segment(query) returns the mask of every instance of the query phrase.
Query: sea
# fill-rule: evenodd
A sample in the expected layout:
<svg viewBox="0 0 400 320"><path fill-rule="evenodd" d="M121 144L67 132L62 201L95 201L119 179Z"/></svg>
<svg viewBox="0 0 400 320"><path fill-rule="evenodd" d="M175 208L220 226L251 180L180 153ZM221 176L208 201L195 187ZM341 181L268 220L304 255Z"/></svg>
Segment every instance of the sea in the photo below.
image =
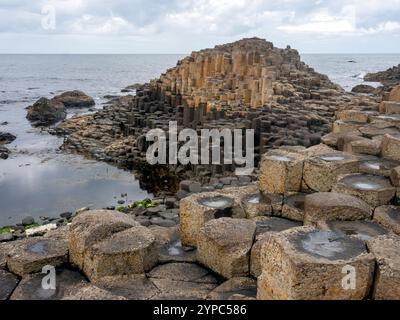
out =
<svg viewBox="0 0 400 320"><path fill-rule="evenodd" d="M108 164L87 159L82 156L68 153L60 150L63 139L49 134L38 128L33 128L26 119L26 107L32 104L41 97L52 97L65 91L77 89L83 91L94 98L96 102L96 109L101 109L107 100L105 96L109 95L122 96L121 89L135 83L143 83L159 76L185 55L181 54L170 55L0 55L0 123L7 122L7 125L0 125L0 132L8 132L17 136L16 140L7 146L12 152L7 160L0 160L0 227L20 223L25 216L42 217L57 217L60 213L73 211L83 207L100 208L117 205L119 200L134 201L154 196L143 189L133 173L122 170ZM400 54L303 54L302 60L319 72L328 75L332 81L349 90L357 84L361 84L366 73L384 70L400 63ZM89 110L69 110L68 117L81 113L87 113ZM368 83L376 87L380 83ZM126 198L121 196L127 194Z"/></svg>

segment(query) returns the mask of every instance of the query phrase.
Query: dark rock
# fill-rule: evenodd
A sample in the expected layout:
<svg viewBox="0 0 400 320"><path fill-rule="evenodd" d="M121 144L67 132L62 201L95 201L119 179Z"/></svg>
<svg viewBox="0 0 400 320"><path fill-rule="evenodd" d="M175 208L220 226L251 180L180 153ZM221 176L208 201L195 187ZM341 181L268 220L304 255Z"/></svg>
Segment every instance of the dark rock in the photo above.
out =
<svg viewBox="0 0 400 320"><path fill-rule="evenodd" d="M8 160L9 155L9 151L10 153L9 149L8 149L4 147L0 146L0 159L6 160L7 158Z"/></svg>
<svg viewBox="0 0 400 320"><path fill-rule="evenodd" d="M354 87L353 87L351 91L354 93L370 94L374 93L375 89L375 88L369 85L368 85L361 84Z"/></svg>
<svg viewBox="0 0 400 320"><path fill-rule="evenodd" d="M33 217L29 216L26 217L22 219L22 224L23 226L30 225L34 223L35 223L35 221Z"/></svg>
<svg viewBox="0 0 400 320"><path fill-rule="evenodd" d="M176 194L177 198L180 200L188 196L189 194L190 193L184 190L179 190Z"/></svg>
<svg viewBox="0 0 400 320"><path fill-rule="evenodd" d="M60 216L62 218L68 219L72 217L73 213L71 212L63 212L65 213L61 213Z"/></svg>
<svg viewBox="0 0 400 320"><path fill-rule="evenodd" d="M16 276L4 270L0 270L0 300L7 300L10 296L18 284L19 280Z"/></svg>
<svg viewBox="0 0 400 320"><path fill-rule="evenodd" d="M12 142L16 139L16 136L13 135L9 133L0 132L0 144L8 144Z"/></svg>
<svg viewBox="0 0 400 320"><path fill-rule="evenodd" d="M81 91L75 90L73 91L68 91L61 94L53 98L52 100L59 102L60 102L67 108L88 108L96 104L92 98Z"/></svg>
<svg viewBox="0 0 400 320"><path fill-rule="evenodd" d="M67 114L64 104L58 101L54 100L49 100L45 98L41 98L31 106L27 108L28 112L26 118L31 121L33 125L38 126L47 126L58 122L65 119Z"/></svg>

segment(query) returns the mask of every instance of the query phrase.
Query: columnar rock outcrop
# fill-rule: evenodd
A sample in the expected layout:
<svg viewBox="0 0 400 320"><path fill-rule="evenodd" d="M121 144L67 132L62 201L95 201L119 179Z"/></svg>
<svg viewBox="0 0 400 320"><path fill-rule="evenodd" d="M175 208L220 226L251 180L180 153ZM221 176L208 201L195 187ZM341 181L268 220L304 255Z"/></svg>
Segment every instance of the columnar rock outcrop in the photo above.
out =
<svg viewBox="0 0 400 320"><path fill-rule="evenodd" d="M186 178L208 179L210 176L236 169L234 165L224 165L170 166L161 172L148 167L146 160L146 151L149 145L144 135L151 129L157 128L167 130L170 121L178 121L178 130L189 127L197 129L255 129L255 150L257 164L261 155L270 148L285 145L301 145L308 147L319 143L322 135L330 133L334 112L344 107L373 104L377 98L347 94L324 75L319 74L302 62L297 51L290 48L280 49L262 39L252 38L196 52L178 62L177 66L168 70L158 78L143 86L136 86L136 96L125 96L112 101L110 105L92 115L78 116L67 120L56 129L57 133L68 135L63 146L67 149L91 155L97 159L116 163L120 166L139 169L146 172L143 176L154 176L154 180L167 181L163 187L168 190L173 182L165 172L172 172ZM163 175L163 179L155 178Z"/></svg>

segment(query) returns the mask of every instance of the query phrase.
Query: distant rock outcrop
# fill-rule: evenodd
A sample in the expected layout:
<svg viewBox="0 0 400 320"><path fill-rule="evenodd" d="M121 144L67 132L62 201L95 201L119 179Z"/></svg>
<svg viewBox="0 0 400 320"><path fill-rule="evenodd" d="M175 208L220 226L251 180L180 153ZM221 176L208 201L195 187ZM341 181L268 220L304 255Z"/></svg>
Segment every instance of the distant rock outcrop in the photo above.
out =
<svg viewBox="0 0 400 320"><path fill-rule="evenodd" d="M43 97L36 101L34 105L28 107L27 110L28 110L27 119L31 121L34 126L48 126L56 123L65 119L67 114L67 108L88 108L96 104L92 98L81 91L75 90L73 91L68 91L56 96L51 99L43 98Z"/></svg>
<svg viewBox="0 0 400 320"><path fill-rule="evenodd" d="M67 114L66 109L63 103L54 99L50 100L46 98L41 98L33 104L27 108L28 112L26 118L31 121L34 126L47 126L58 122L65 119Z"/></svg>
<svg viewBox="0 0 400 320"><path fill-rule="evenodd" d="M96 104L95 103L95 102L92 97L91 97L87 95L83 92L78 90L73 90L75 91L69 91L65 92L60 95L54 97L53 99L56 101L63 103L66 108L88 108Z"/></svg>
<svg viewBox="0 0 400 320"><path fill-rule="evenodd" d="M272 43L260 38L251 38L195 52L178 62L176 66L168 70L157 79L141 86L135 86L136 96L125 96L115 100L106 108L91 115L86 115L69 119L56 128L58 133L67 135L63 148L88 154L97 159L117 163L122 167L144 169L148 164L146 160L147 143L145 137L146 133L152 128L168 128L169 121L177 121L178 131L184 128L205 129L254 129L256 165L260 155L270 148L286 145L300 145L308 147L319 143L322 136L330 131L335 112L341 108L349 108L355 105L367 105L375 103L375 97L350 95L337 85L301 61L299 53L289 47L282 49L274 47ZM233 165L209 167L205 165L196 165L196 177L209 177L215 174L235 169ZM182 174L190 171L188 167L183 168L179 166L169 166L166 171ZM158 181L164 181L157 172L152 167L146 171L146 176L155 175ZM171 188L169 179L166 187ZM191 175L182 177L190 179Z"/></svg>
<svg viewBox="0 0 400 320"><path fill-rule="evenodd" d="M375 73L368 73L364 78L365 82L366 81L380 82L386 86L392 86L400 84L400 64L397 66L395 66L385 71L383 71Z"/></svg>
<svg viewBox="0 0 400 320"><path fill-rule="evenodd" d="M371 94L373 94L374 93L376 89L369 85L361 84L354 87L353 87L351 91L354 93Z"/></svg>

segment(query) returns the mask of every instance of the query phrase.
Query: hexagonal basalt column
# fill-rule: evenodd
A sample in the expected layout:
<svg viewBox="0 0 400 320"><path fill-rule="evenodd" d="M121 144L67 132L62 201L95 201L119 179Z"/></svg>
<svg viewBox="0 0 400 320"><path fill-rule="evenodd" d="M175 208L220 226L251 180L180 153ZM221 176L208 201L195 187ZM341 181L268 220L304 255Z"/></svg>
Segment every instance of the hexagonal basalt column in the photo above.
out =
<svg viewBox="0 0 400 320"><path fill-rule="evenodd" d="M66 241L41 237L39 238L30 238L24 239L15 243L7 259L7 268L13 273L22 276L32 273L41 272L44 266L49 265L56 267L68 262L68 244Z"/></svg>
<svg viewBox="0 0 400 320"><path fill-rule="evenodd" d="M188 246L197 246L197 236L201 227L210 220L225 217L232 217L233 213L234 201L231 197L225 196L215 192L210 193L204 193L192 195L181 200L180 205L180 227L182 244Z"/></svg>
<svg viewBox="0 0 400 320"><path fill-rule="evenodd" d="M310 190L325 192L330 191L332 187L336 182L339 175L344 174L358 172L359 162L357 158L351 155L340 152L318 156L308 159L304 162L303 179L303 190L312 189Z"/></svg>
<svg viewBox="0 0 400 320"><path fill-rule="evenodd" d="M130 216L115 211L103 210L94 210L82 213L75 218L70 227L69 236L70 260L72 264L80 268L91 281L96 281L103 277L107 276L137 274L141 274L152 268L158 261L158 248L156 240L152 232L148 229L143 227Z"/></svg>
<svg viewBox="0 0 400 320"><path fill-rule="evenodd" d="M293 194L285 195L284 201L282 209L282 213L280 216L294 221L298 221L303 222L304 220L304 202L306 194L302 193L297 193Z"/></svg>
<svg viewBox="0 0 400 320"><path fill-rule="evenodd" d="M262 248L262 264L263 270L262 274L258 279L257 299L291 299L300 300L323 299L363 299L369 294L374 268L374 260L372 255L367 252L364 242L358 239L342 236L332 232L320 231L310 227L299 227L276 234L271 234ZM355 277L355 288L343 286L343 279L348 270L352 270Z"/></svg>
<svg viewBox="0 0 400 320"><path fill-rule="evenodd" d="M363 123L352 121L348 121L336 120L333 125L332 133L344 133L355 132L361 127L366 124L364 123Z"/></svg>
<svg viewBox="0 0 400 320"><path fill-rule="evenodd" d="M400 236L400 207L396 206L382 206L375 209L373 220L390 230L394 233Z"/></svg>
<svg viewBox="0 0 400 320"><path fill-rule="evenodd" d="M274 193L295 192L300 191L304 158L302 155L278 150L273 150L264 155L263 156L260 165L259 183L260 191L263 193Z"/></svg>
<svg viewBox="0 0 400 320"><path fill-rule="evenodd" d="M314 193L305 197L304 206L304 223L315 225L320 220L349 220L372 219L372 208L364 201L356 197L347 194L332 192L323 192L321 193Z"/></svg>
<svg viewBox="0 0 400 320"><path fill-rule="evenodd" d="M282 218L276 217L258 217L252 220L256 222L256 240L251 250L250 263L250 272L254 277L258 277L261 273L262 269L261 264L261 249L263 244L266 240L269 233L273 233L280 232L292 228L298 227L302 225L302 223Z"/></svg>
<svg viewBox="0 0 400 320"><path fill-rule="evenodd" d="M389 135L391 134L386 134L383 139L382 142L381 149L382 157L386 158L387 159L400 161L400 134L395 134Z"/></svg>
<svg viewBox="0 0 400 320"><path fill-rule="evenodd" d="M247 218L251 218L259 216L266 216L271 215L272 211L272 207L270 202L268 201L269 199L265 200L262 194L258 193L255 194L249 195L248 195L242 198L241 203L241 205L245 213Z"/></svg>
<svg viewBox="0 0 400 320"><path fill-rule="evenodd" d="M393 235L386 235L370 240L367 244L370 251L375 257L377 261L377 269L375 277L373 295L373 299L388 300L400 300L400 254L399 256L400 248L400 237Z"/></svg>
<svg viewBox="0 0 400 320"><path fill-rule="evenodd" d="M75 217L69 229L69 241L70 259L71 263L81 269L83 269L84 257L87 250L96 243L109 237L115 233L125 230L134 226L139 226L139 223L135 221L133 217L127 215L119 212L107 210L90 210L82 213Z"/></svg>
<svg viewBox="0 0 400 320"><path fill-rule="evenodd" d="M83 272L93 281L105 276L121 275L138 274L142 274L151 269L158 261L158 248L156 245L155 238L151 231L145 227L141 226L137 226L114 234L109 238L95 244L89 249L85 255Z"/></svg>
<svg viewBox="0 0 400 320"><path fill-rule="evenodd" d="M249 273L249 264L250 252L253 242L256 229L256 224L254 221L243 219L222 218L207 222L200 230L197 242L197 260L215 272L227 278L242 276L247 276Z"/></svg>
<svg viewBox="0 0 400 320"><path fill-rule="evenodd" d="M338 181L333 188L333 192L346 193L361 198L372 207L375 208L382 205L388 204L394 197L397 189L393 187L389 179L385 177L365 174L350 174L339 177Z"/></svg>
<svg viewBox="0 0 400 320"><path fill-rule="evenodd" d="M371 221L357 220L359 221L319 221L317 225L319 229L326 231L332 231L342 236L348 236L357 238L361 240L366 241L371 239L388 233L389 231L375 222Z"/></svg>

